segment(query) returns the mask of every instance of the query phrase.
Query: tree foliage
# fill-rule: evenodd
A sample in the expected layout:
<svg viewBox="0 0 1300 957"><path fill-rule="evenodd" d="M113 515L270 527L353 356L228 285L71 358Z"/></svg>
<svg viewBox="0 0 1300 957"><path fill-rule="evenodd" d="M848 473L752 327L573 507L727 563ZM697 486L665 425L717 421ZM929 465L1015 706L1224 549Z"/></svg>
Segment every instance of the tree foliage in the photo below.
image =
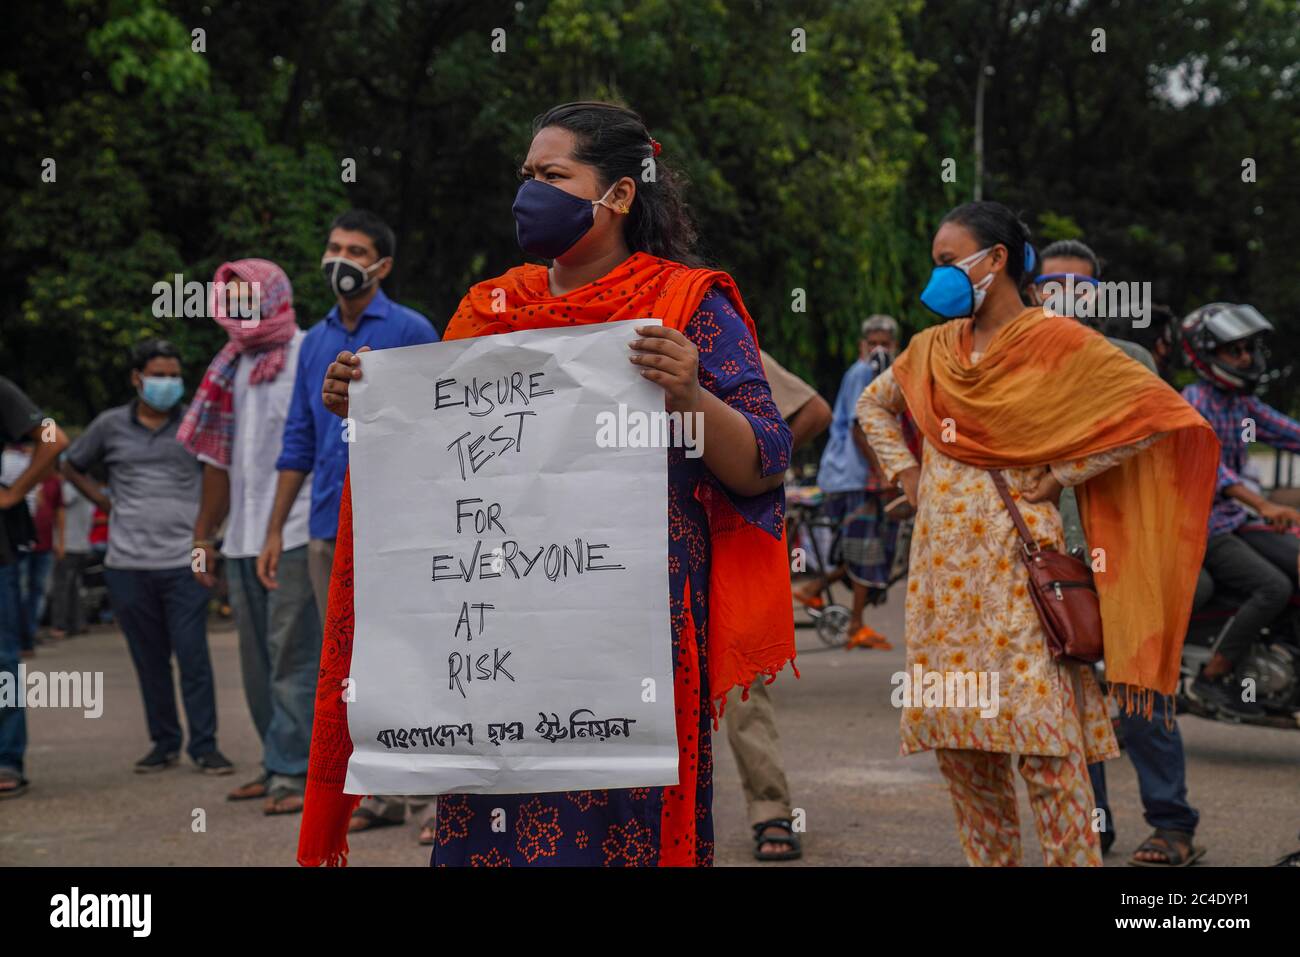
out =
<svg viewBox="0 0 1300 957"><path fill-rule="evenodd" d="M639 110L670 161L686 172L706 257L736 276L768 350L832 395L865 314L889 311L914 329L929 321L915 298L929 271L929 239L942 212L972 195L974 91L980 62L987 60L984 193L1019 208L1042 240L1080 235L1099 249L1114 278L1153 280L1158 298L1183 311L1216 297L1252 301L1283 328L1282 345L1295 344L1293 241L1300 194L1286 183L1300 139L1297 96L1300 11L1285 0L1048 0L809 0L530 0L514 3L440 0L67 0L53 12L22 4L10 12L9 54L0 66L0 136L10 159L0 180L0 329L6 373L52 412L75 424L127 395L126 349L144 335L166 335L183 348L191 387L223 337L210 320L154 317L152 284L176 274L203 282L222 260L258 255L281 262L294 282L300 323L315 323L331 303L317 267L328 220L352 204L384 215L399 235L391 293L443 326L468 285L520 262L510 209L533 118L554 104L578 98L612 98ZM1242 182L1244 159L1254 159L1258 181ZM944 159L956 160L956 182L940 178ZM1095 30L1105 30L1106 52L1093 51ZM344 161L356 162L356 182L341 177ZM45 160L55 160L56 181L42 179Z"/></svg>

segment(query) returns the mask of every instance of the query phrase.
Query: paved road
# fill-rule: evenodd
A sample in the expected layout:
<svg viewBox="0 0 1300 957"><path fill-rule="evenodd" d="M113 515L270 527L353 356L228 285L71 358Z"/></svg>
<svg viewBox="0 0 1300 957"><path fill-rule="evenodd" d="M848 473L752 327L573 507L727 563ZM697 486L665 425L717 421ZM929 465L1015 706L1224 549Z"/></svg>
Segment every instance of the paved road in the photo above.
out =
<svg viewBox="0 0 1300 957"><path fill-rule="evenodd" d="M121 636L113 628L42 648L28 666L45 670L97 670L105 672L104 716L88 721L77 711L45 709L29 711L31 792L22 799L0 802L0 865L284 865L293 863L298 818L264 818L257 803L230 804L224 792L255 769L260 752L243 700L234 632L229 624L214 622L211 641L217 680L221 747L240 768L235 778L204 777L186 766L158 775L136 776L130 765L148 749L135 679ZM801 681L784 675L772 686L795 803L806 811L805 865L956 865L961 863L947 791L930 754L898 757L897 712L889 705L890 675L903 667L901 593L868 620L895 639L894 651L822 651L811 630L799 631ZM1300 732L1240 728L1183 717L1192 801L1203 813L1199 841L1209 848L1206 865L1266 864L1294 845L1300 825ZM715 819L719 865L752 864L743 805L729 748L719 734L716 763ZM429 852L416 843L418 821L408 825L354 836L351 862L356 865L427 865ZM1109 764L1111 798L1120 837L1108 864L1118 867L1145 834L1132 766L1123 758ZM1030 828L1024 839L1026 862L1040 862L1026 797L1021 785L1021 821ZM197 809L206 813L206 832L195 833L191 827Z"/></svg>

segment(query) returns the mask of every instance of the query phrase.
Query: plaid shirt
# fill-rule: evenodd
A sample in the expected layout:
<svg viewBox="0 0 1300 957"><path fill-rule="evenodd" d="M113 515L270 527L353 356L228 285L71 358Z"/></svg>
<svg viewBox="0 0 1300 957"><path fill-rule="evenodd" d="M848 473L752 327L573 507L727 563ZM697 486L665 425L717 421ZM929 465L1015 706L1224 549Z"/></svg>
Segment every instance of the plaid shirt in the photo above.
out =
<svg viewBox="0 0 1300 957"><path fill-rule="evenodd" d="M1248 443L1242 439L1247 420L1253 421L1256 440L1279 449L1300 453L1300 423L1271 407L1255 396L1229 392L1203 382L1197 382L1185 388L1182 395L1208 421L1221 441L1221 457L1216 486L1216 496L1211 513L1209 527L1210 536L1232 532L1248 521L1249 513L1241 502L1224 494L1226 487L1242 483L1248 456Z"/></svg>

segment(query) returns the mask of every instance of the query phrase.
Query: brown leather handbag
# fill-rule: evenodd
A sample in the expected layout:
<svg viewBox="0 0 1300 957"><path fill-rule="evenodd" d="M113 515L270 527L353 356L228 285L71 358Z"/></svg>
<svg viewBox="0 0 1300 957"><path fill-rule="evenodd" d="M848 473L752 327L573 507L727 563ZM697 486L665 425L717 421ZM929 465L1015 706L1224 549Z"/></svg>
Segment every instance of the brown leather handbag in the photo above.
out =
<svg viewBox="0 0 1300 957"><path fill-rule="evenodd" d="M1034 539L1011 495L1001 470L989 470L996 488L1008 510L1021 540L1020 556L1028 571L1030 595L1045 633L1048 649L1054 659L1068 659L1091 664L1103 658L1103 637L1099 601L1090 567L1075 557L1050 548L1045 549Z"/></svg>

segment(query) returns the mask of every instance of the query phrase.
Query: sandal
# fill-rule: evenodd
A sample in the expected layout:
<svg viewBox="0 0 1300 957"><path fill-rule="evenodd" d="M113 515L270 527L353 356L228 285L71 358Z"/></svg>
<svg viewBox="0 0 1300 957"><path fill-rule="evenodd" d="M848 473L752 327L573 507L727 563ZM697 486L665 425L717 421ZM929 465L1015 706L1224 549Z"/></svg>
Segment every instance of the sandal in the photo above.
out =
<svg viewBox="0 0 1300 957"><path fill-rule="evenodd" d="M821 610L825 605L825 599L819 594L808 595L798 591L793 591L793 598L807 608L815 610Z"/></svg>
<svg viewBox="0 0 1300 957"><path fill-rule="evenodd" d="M752 825L756 844L754 854L755 858L760 861L783 861L799 859L802 855L800 839L794 834L791 819L773 819ZM780 845L786 849L777 851L764 851L762 846L771 844ZM780 830L784 834L772 835L763 833L772 828Z"/></svg>
<svg viewBox="0 0 1300 957"><path fill-rule="evenodd" d="M894 647L883 635L868 626L864 625L853 634L845 645L846 649L858 647L872 648L882 650L890 650Z"/></svg>
<svg viewBox="0 0 1300 957"><path fill-rule="evenodd" d="M430 815L422 822L421 829L418 840L420 845L426 846L430 846L434 844L436 837L436 815Z"/></svg>
<svg viewBox="0 0 1300 957"><path fill-rule="evenodd" d="M261 776L238 787L227 794L227 801L242 801L264 797L268 795L270 775L263 772Z"/></svg>
<svg viewBox="0 0 1300 957"><path fill-rule="evenodd" d="M1205 849L1195 847L1193 843L1193 835L1189 832L1164 828L1156 828L1153 834L1144 841L1136 850L1128 862L1130 866L1141 867L1182 867L1192 865L1205 854ZM1165 861L1156 861L1140 860L1137 855L1144 852L1160 854L1165 857Z"/></svg>
<svg viewBox="0 0 1300 957"><path fill-rule="evenodd" d="M271 789L263 808L263 813L268 816L301 813L304 803L304 796L302 792L283 786L278 786Z"/></svg>
<svg viewBox="0 0 1300 957"><path fill-rule="evenodd" d="M353 813L349 821L348 832L352 833L385 827L401 826L405 821L397 821L384 817L365 807L358 807Z"/></svg>
<svg viewBox="0 0 1300 957"><path fill-rule="evenodd" d="M16 772L0 772L0 782L13 782L13 786L0 788L0 799L15 798L25 793L29 787L29 781Z"/></svg>

